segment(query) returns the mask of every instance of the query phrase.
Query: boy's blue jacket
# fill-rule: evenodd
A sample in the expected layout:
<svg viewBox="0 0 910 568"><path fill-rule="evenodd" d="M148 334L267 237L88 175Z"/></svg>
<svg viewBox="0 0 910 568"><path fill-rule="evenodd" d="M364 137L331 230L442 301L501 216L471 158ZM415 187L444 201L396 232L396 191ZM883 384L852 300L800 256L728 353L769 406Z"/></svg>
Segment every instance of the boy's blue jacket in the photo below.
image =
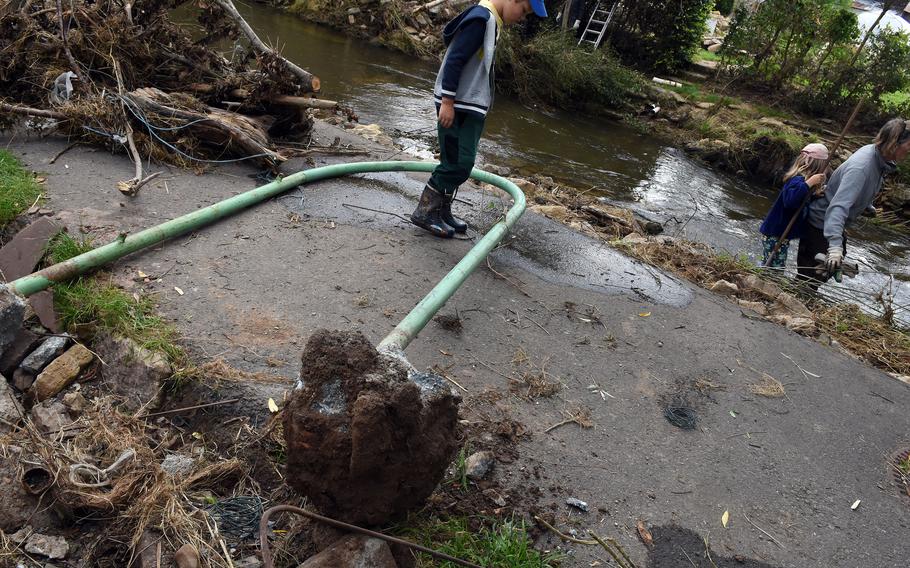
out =
<svg viewBox="0 0 910 568"><path fill-rule="evenodd" d="M485 117L493 101L494 57L497 35L497 20L488 8L478 5L467 9L445 26L443 36L447 49L437 77L434 89L434 99L437 105L441 104L443 96L454 98L455 110L471 112Z"/></svg>
<svg viewBox="0 0 910 568"><path fill-rule="evenodd" d="M797 175L786 182L765 219L760 227L760 231L764 236L780 237L798 209L799 209L810 190L803 176ZM787 239L792 240L801 238L809 209L805 206L788 234Z"/></svg>

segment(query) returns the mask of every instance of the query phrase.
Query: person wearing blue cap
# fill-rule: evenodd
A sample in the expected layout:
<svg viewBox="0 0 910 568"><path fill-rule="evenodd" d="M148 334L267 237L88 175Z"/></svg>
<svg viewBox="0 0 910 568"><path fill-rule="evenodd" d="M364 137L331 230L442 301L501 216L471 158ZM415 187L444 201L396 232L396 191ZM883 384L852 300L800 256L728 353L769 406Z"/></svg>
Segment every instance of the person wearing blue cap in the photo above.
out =
<svg viewBox="0 0 910 568"><path fill-rule="evenodd" d="M440 164L436 167L423 191L417 207L410 217L414 224L441 238L451 238L457 233L467 233L467 223L453 216L451 209L458 187L468 179L474 166L478 144L486 117L494 99L494 53L502 26L517 23L532 13L542 18L548 17L543 0L482 0L477 4L467 9L447 24L443 31L443 39L447 48L434 86L434 100L437 111Z"/></svg>

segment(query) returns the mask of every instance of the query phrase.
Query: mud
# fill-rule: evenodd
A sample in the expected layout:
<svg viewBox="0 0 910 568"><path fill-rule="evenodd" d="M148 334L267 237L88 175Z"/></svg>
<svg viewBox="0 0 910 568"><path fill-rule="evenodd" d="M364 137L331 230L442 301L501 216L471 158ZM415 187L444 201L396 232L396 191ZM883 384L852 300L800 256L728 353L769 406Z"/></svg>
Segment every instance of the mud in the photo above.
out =
<svg viewBox="0 0 910 568"><path fill-rule="evenodd" d="M457 420L459 399L440 377L415 373L409 378L409 368L400 360L378 353L362 333L319 330L311 336L302 354L300 380L303 385L287 406L283 423L288 456L286 476L289 485L308 498L325 514L354 524L378 525L396 519L421 506L440 481L458 446L459 430Z"/></svg>

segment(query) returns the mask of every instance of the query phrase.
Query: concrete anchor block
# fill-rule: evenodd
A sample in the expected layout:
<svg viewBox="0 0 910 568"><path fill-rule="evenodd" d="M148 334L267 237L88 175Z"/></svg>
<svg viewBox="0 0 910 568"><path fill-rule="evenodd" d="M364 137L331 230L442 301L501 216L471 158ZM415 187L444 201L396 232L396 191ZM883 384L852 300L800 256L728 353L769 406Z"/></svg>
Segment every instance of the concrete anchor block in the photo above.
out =
<svg viewBox="0 0 910 568"><path fill-rule="evenodd" d="M81 344L76 344L49 365L44 371L40 373L31 388L35 401L39 402L57 394L72 383L86 366L93 361L94 354Z"/></svg>

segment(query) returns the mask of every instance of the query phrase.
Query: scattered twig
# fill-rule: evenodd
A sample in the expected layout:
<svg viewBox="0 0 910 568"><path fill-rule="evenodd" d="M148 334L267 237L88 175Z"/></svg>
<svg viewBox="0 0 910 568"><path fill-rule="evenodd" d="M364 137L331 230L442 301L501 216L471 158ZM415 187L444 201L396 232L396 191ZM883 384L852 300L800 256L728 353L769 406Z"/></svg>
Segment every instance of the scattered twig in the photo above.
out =
<svg viewBox="0 0 910 568"><path fill-rule="evenodd" d="M204 408L221 405L229 404L239 402L241 399L228 399L230 400L219 401L205 404L186 407L164 411L139 416L138 418L146 418L179 412Z"/></svg>
<svg viewBox="0 0 910 568"><path fill-rule="evenodd" d="M65 148L59 152L50 160L49 160L48 164L53 164L64 154L73 148L81 144L78 140L77 142L72 143Z"/></svg>
<svg viewBox="0 0 910 568"><path fill-rule="evenodd" d="M508 277L502 274L492 267L491 261L489 255L486 259L487 265L488 267L497 277L506 281L517 289L521 293L525 296L530 298L532 296L514 282Z"/></svg>
<svg viewBox="0 0 910 568"><path fill-rule="evenodd" d="M627 565L626 563L622 561L618 554L613 549L613 548L593 531L589 529L588 534L609 553L616 563L622 568L636 568L634 564ZM623 557L628 558L623 551L621 553ZM608 539L614 543L616 540Z"/></svg>
<svg viewBox="0 0 910 568"><path fill-rule="evenodd" d="M596 545L599 543L594 540L583 540L564 534L539 516L534 516L535 521L540 523L563 540L569 542L586 545Z"/></svg>
<svg viewBox="0 0 910 568"><path fill-rule="evenodd" d="M591 428L593 425L590 418L590 411L586 408L581 408L573 414L563 411L569 417L565 420L547 428L543 433L547 433L557 428L571 423L575 423L583 428Z"/></svg>
<svg viewBox="0 0 910 568"><path fill-rule="evenodd" d="M691 558L685 550L679 546L676 547L685 555L687 559L693 567L694 568L698 568L696 564L693 562Z"/></svg>
<svg viewBox="0 0 910 568"><path fill-rule="evenodd" d="M64 22L62 6L62 0L56 0L56 8L59 27L65 53L74 73L81 83L87 86L78 63L73 56L69 46Z"/></svg>
<svg viewBox="0 0 910 568"><path fill-rule="evenodd" d="M874 391L870 391L869 395L874 396L875 396L884 400L890 403L894 404L894 401Z"/></svg>
<svg viewBox="0 0 910 568"><path fill-rule="evenodd" d="M776 544L782 549L786 549L776 538L766 531L753 522L744 512L743 517L755 528L764 534L772 540Z"/></svg>
<svg viewBox="0 0 910 568"><path fill-rule="evenodd" d="M402 215L397 213L380 210L346 203L342 203L343 208L344 207L364 210L368 211L387 215L399 218L409 223L410 223L410 219L407 218Z"/></svg>
<svg viewBox="0 0 910 568"><path fill-rule="evenodd" d="M800 366L791 356L781 353L781 355L788 359L801 371L807 381L809 377L820 378L820 375L815 374L807 371Z"/></svg>

